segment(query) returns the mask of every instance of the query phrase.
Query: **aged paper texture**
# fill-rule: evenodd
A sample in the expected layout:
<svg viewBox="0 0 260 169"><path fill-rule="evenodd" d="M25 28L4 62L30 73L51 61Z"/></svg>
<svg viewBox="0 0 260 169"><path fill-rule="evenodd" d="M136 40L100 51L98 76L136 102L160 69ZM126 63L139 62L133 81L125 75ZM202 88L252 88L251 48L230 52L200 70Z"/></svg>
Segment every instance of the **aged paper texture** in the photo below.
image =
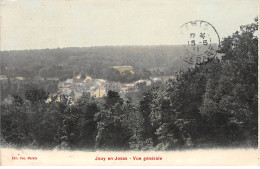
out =
<svg viewBox="0 0 260 169"><path fill-rule="evenodd" d="M180 166L260 166L260 156L258 134L258 99L258 8L259 2L255 0L159 0L103 0L99 1L89 0L0 0L0 128L1 134L0 165L6 166L75 165L124 166L128 165L139 166L167 166L171 165Z"/></svg>

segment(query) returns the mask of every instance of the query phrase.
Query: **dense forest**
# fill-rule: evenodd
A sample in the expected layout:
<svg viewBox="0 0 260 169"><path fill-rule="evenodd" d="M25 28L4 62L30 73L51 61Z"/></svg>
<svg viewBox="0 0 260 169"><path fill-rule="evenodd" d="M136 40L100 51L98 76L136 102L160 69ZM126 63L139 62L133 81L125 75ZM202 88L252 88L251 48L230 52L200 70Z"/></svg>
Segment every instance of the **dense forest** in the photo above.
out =
<svg viewBox="0 0 260 169"><path fill-rule="evenodd" d="M12 103L1 103L2 116L1 120L2 126L1 134L2 144L20 147L38 148L85 149L94 150L98 149L107 150L170 150L191 148L218 147L257 147L258 133L258 97L257 93L258 85L258 39L257 35L258 25L258 18L254 23L240 27L240 31L222 40L219 52L224 54L221 60L217 58L206 64L190 68L185 71L178 71L175 79L152 88L143 92L140 101L134 104L132 98L122 99L117 92L109 91L106 97L98 99L92 98L86 93L73 105L68 104L66 97L60 102L45 103L48 95L44 90L35 88L26 91L24 99L14 94ZM65 59L60 55L55 62L68 62L67 65L79 61L75 58ZM140 62L140 65L147 66L146 63ZM45 62L49 62L48 57Z"/></svg>
<svg viewBox="0 0 260 169"><path fill-rule="evenodd" d="M5 51L0 51L0 65L2 74L4 74L8 77L17 77L21 76L27 78L32 78L36 76L40 76L44 78L58 78L61 80L65 80L68 78L72 78L74 74L85 74L92 77L108 79L111 78L109 71L112 66L122 66L126 65L133 66L135 73L131 80L140 79L147 76L147 72L153 76L164 75L171 75L179 69L189 67L186 63L182 62L179 56L181 56L183 51L181 46L113 46L106 47L97 47L75 48L42 49L41 50ZM114 79L119 81L125 78L120 78L118 79Z"/></svg>
<svg viewBox="0 0 260 169"><path fill-rule="evenodd" d="M4 75L9 79L4 81L0 81L0 101L8 98L10 94L14 94L22 96L24 98L25 91L33 86L37 86L45 90L50 93L56 93L58 86L58 81L64 81L76 75L80 74L84 76L90 76L94 78L100 78L112 81L124 83L132 83L141 79L148 79L153 76L161 76L174 75L175 72L180 69L186 70L186 69L191 66L182 61L180 57L183 51L181 46L109 46L105 47L65 48L51 49L29 50L0 51L0 75ZM121 74L116 70L111 67L116 66L126 66L124 65L132 66L134 73L132 74L128 72ZM26 79L22 81L15 80L16 77L22 77ZM56 81L52 79L57 79Z"/></svg>

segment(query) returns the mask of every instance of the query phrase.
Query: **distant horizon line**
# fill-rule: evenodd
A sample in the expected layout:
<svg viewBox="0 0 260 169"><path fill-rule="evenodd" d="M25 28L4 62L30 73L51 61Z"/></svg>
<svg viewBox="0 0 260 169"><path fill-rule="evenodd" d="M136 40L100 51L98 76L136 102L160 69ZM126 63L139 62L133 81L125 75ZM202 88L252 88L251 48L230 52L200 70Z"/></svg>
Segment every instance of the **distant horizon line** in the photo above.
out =
<svg viewBox="0 0 260 169"><path fill-rule="evenodd" d="M18 49L4 50L0 50L0 52L15 51L21 51L36 50L47 50L45 49L49 50L60 49L77 48L92 48L107 47L156 47L165 46L163 47L168 46L182 46L185 44L174 44L170 45L110 45L92 46L78 47L76 46L72 47L74 46L68 47L64 47L48 48L39 48L23 49Z"/></svg>

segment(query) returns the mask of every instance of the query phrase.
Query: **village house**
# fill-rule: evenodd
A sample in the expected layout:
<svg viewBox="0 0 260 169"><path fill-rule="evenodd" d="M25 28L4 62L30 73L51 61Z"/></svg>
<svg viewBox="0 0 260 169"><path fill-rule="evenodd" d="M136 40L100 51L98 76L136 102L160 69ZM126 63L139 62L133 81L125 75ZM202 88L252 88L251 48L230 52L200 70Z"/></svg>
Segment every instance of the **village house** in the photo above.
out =
<svg viewBox="0 0 260 169"><path fill-rule="evenodd" d="M121 88L121 83L117 82L110 82L106 84L106 89L107 91L110 90L118 92L120 92Z"/></svg>
<svg viewBox="0 0 260 169"><path fill-rule="evenodd" d="M20 81L24 80L24 77L16 77L16 79Z"/></svg>
<svg viewBox="0 0 260 169"><path fill-rule="evenodd" d="M72 84L73 83L73 79L67 79L65 82L65 84Z"/></svg>
<svg viewBox="0 0 260 169"><path fill-rule="evenodd" d="M83 79L83 83L91 83L93 80L90 76L86 76L84 80Z"/></svg>
<svg viewBox="0 0 260 169"><path fill-rule="evenodd" d="M80 79L81 77L80 73L79 75L78 75L73 79Z"/></svg>
<svg viewBox="0 0 260 169"><path fill-rule="evenodd" d="M139 80L134 83L136 84L141 83L145 83L147 85L145 86L150 86L152 82L150 81L152 80L148 80L146 79L144 80Z"/></svg>
<svg viewBox="0 0 260 169"><path fill-rule="evenodd" d="M91 94L92 97L100 98L105 96L106 95L106 91L104 87L103 88L99 88L97 89L93 92Z"/></svg>
<svg viewBox="0 0 260 169"><path fill-rule="evenodd" d="M4 75L0 75L0 80L6 80L8 78Z"/></svg>
<svg viewBox="0 0 260 169"><path fill-rule="evenodd" d="M132 91L136 91L137 89L135 83L130 83L132 84L124 84L124 86L127 90L126 89L127 92Z"/></svg>
<svg viewBox="0 0 260 169"><path fill-rule="evenodd" d="M48 103L50 103L54 97L55 95L56 97L56 94L51 94L53 95L49 96L45 102ZM61 96L59 95L58 94L56 99L55 102L60 102L61 100Z"/></svg>

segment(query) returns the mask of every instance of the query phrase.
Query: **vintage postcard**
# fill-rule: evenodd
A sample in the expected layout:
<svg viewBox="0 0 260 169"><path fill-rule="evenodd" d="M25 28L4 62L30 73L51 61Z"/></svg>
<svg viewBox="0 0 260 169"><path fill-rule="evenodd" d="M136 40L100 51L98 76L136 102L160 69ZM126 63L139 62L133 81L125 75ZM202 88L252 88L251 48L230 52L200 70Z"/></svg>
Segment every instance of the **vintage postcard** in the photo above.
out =
<svg viewBox="0 0 260 169"><path fill-rule="evenodd" d="M131 165L137 166L160 165L191 166L248 165L255 166L260 165L260 154L258 147L258 0L252 0L98 0L0 0L0 141L0 165L8 166L33 165L82 165L106 166Z"/></svg>

